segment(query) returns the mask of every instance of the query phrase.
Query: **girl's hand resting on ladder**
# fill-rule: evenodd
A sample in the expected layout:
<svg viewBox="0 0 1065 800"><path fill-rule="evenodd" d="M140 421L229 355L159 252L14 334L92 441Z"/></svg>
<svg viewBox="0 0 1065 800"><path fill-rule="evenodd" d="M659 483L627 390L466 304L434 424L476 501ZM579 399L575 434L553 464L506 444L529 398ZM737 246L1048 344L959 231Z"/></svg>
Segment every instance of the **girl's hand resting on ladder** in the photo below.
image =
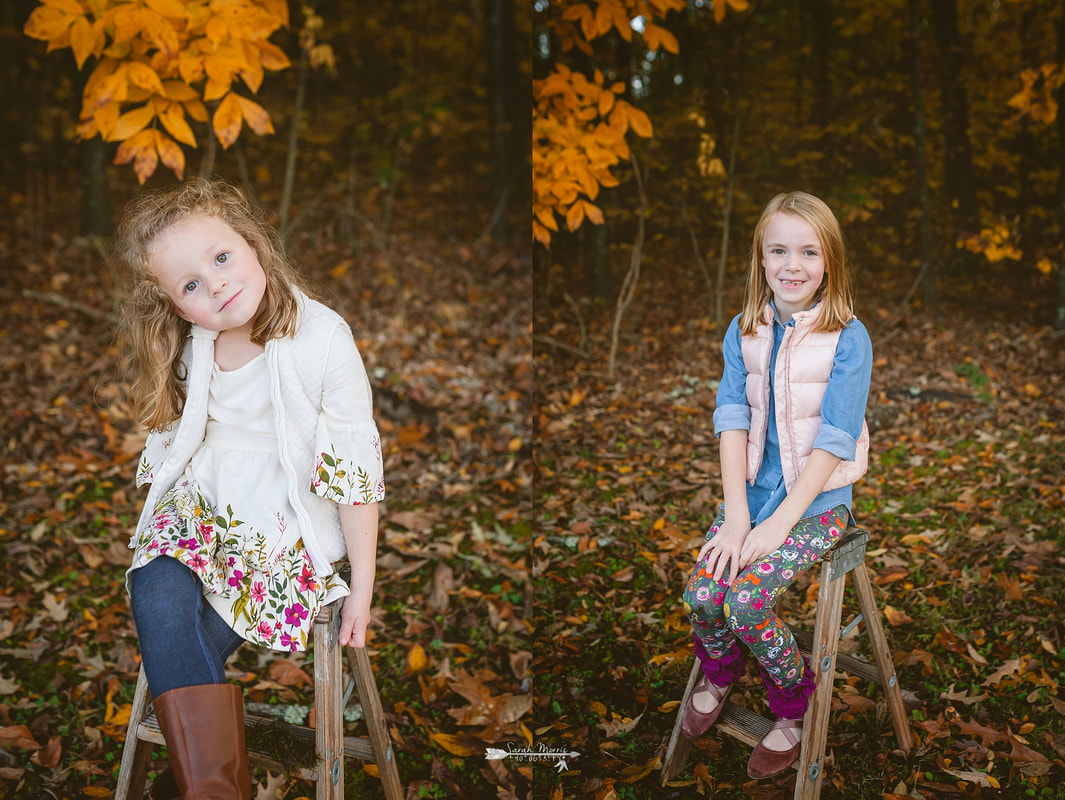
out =
<svg viewBox="0 0 1065 800"><path fill-rule="evenodd" d="M339 643L343 646L350 645L354 647L361 648L365 646L365 636L370 616L371 598L368 594L365 598L358 597L354 591L345 600L341 614L341 621L339 631Z"/></svg>

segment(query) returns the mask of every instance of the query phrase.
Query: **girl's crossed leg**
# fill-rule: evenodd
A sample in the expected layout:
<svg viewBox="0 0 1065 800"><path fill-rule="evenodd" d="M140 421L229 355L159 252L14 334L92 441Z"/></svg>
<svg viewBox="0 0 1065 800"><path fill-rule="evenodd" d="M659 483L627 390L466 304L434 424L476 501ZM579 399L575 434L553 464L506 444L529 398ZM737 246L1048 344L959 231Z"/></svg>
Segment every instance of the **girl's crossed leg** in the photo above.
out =
<svg viewBox="0 0 1065 800"><path fill-rule="evenodd" d="M744 673L744 652L736 640L741 640L756 657L761 667L763 683L768 690L770 709L780 718L798 718L803 715L814 684L791 632L775 612L775 604L779 594L790 586L834 545L845 529L850 512L842 504L821 515L800 519L780 548L747 568L730 584L723 578L715 582L702 563L696 564L684 593L684 604L695 634L696 650L706 676L714 685L725 686L737 680ZM724 517L721 513L709 530L707 540L715 536Z"/></svg>

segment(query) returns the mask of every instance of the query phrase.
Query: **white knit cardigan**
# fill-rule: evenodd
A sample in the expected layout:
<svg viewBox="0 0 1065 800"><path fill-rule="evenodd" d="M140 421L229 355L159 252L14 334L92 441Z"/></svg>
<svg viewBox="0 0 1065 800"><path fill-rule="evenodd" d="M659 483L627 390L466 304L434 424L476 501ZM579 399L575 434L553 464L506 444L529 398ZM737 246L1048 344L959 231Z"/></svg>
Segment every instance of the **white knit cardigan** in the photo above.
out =
<svg viewBox="0 0 1065 800"><path fill-rule="evenodd" d="M317 574L329 574L332 563L345 556L346 548L336 503L361 504L381 501L385 494L380 438L372 416L372 398L367 374L348 325L338 313L298 292L300 315L295 335L266 342L265 351L277 429L280 460L289 479L288 498L296 514L304 543ZM181 417L167 428L149 433L137 471L137 485L151 484L139 522L130 543L131 548L152 518L160 497L180 478L204 438L208 414L208 396L217 333L193 325L183 358L186 371L186 399Z"/></svg>

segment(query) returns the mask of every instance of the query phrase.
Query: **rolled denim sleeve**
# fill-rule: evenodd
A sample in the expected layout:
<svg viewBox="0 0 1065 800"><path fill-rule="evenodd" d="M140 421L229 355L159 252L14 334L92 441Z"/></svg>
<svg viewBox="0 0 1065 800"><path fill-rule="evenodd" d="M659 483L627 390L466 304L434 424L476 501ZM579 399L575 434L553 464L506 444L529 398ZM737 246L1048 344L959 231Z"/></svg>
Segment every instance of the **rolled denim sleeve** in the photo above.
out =
<svg viewBox="0 0 1065 800"><path fill-rule="evenodd" d="M873 360L871 340L864 325L855 318L841 332L827 389L822 402L822 423L814 443L814 448L824 450L847 461L853 460L856 452L857 441L862 429L869 392Z"/></svg>
<svg viewBox="0 0 1065 800"><path fill-rule="evenodd" d="M716 406L713 417L716 436L720 436L723 431L736 429L749 430L751 416L746 394L746 384L747 372L742 355L739 325L739 314L731 322L726 332L723 342L724 369L717 393Z"/></svg>

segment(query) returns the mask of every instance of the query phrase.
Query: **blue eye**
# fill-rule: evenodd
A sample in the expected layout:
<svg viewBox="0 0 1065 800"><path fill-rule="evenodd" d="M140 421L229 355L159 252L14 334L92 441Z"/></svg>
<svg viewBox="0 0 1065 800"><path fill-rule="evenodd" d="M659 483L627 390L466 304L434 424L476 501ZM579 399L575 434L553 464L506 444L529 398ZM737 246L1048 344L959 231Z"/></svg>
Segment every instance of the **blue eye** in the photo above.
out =
<svg viewBox="0 0 1065 800"><path fill-rule="evenodd" d="M225 263L228 259L228 253L224 252L216 255L216 264L221 264Z"/></svg>
<svg viewBox="0 0 1065 800"><path fill-rule="evenodd" d="M198 286L200 282L193 280L187 283L183 288L183 293L187 294L193 292Z"/></svg>

